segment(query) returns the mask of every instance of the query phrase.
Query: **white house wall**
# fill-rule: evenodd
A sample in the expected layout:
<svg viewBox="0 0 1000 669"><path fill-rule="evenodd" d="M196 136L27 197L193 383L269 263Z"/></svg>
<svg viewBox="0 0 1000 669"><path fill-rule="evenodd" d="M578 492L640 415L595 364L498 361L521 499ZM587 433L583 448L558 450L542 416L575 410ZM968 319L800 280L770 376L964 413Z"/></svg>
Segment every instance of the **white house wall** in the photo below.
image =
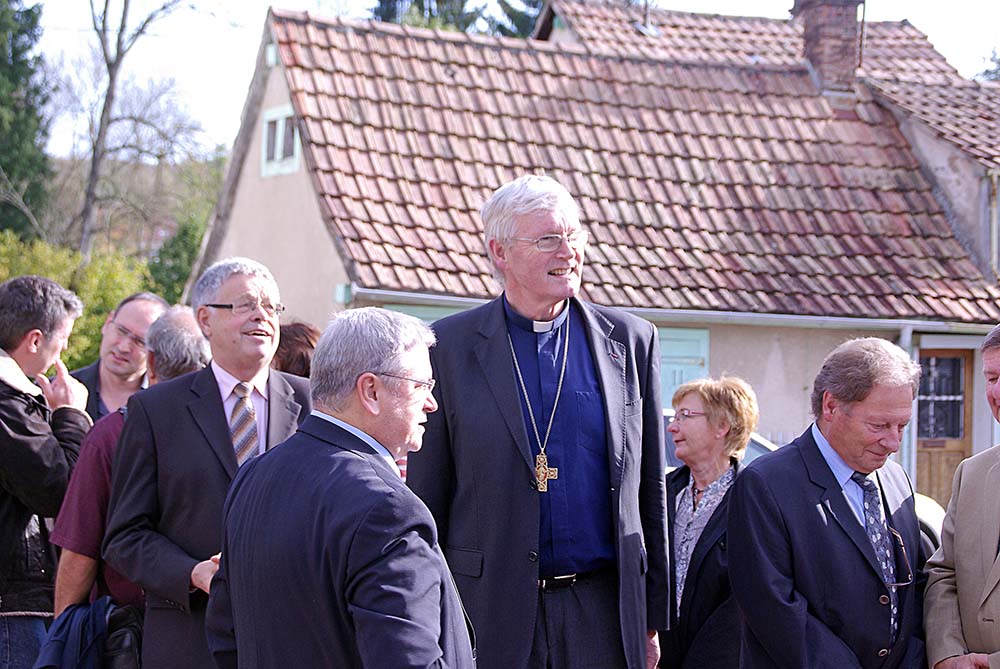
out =
<svg viewBox="0 0 1000 669"><path fill-rule="evenodd" d="M235 195L227 232L218 257L241 255L256 259L268 266L278 281L283 301L289 308L282 320L301 319L323 327L336 307L334 296L337 284L348 283L346 272L324 223L315 192L303 158L294 173L261 178L261 157L264 115L260 113ZM280 66L272 68L267 78L262 110L289 104L289 93Z"/></svg>

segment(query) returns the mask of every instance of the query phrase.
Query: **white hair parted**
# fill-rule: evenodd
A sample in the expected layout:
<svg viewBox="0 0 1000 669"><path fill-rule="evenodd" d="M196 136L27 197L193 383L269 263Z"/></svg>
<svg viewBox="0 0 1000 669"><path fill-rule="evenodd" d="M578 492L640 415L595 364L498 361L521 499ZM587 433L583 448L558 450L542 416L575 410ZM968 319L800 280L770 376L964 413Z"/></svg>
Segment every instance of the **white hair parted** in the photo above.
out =
<svg viewBox="0 0 1000 669"><path fill-rule="evenodd" d="M199 277L191 292L191 307L196 310L205 304L214 301L222 284L233 275L243 275L251 277L258 277L270 283L275 288L275 295L279 294L277 284L270 270L262 264L249 258L241 257L231 257L219 261L213 264Z"/></svg>
<svg viewBox="0 0 1000 669"><path fill-rule="evenodd" d="M839 345L828 355L815 379L811 397L811 407L815 418L822 417L823 394L828 391L838 402L851 403L864 401L876 385L892 387L909 386L916 397L922 368L902 348L884 339L876 337L851 339Z"/></svg>
<svg viewBox="0 0 1000 669"><path fill-rule="evenodd" d="M436 340L432 330L420 320L412 316L376 307L364 307L341 311L333 317L321 336L313 354L310 378L311 397L314 403L328 406L335 410L342 410L354 389L358 377L365 372L405 374L408 370L400 370L400 356L417 346L433 346Z"/></svg>
<svg viewBox="0 0 1000 669"><path fill-rule="evenodd" d="M208 341L203 335L189 306L174 306L166 311L150 325L146 335L147 350L153 353L157 377L162 380L168 380L190 372L201 369L208 364L211 356Z"/></svg>
<svg viewBox="0 0 1000 669"><path fill-rule="evenodd" d="M494 278L503 286L503 278L493 262L489 247L491 239L505 245L517 233L517 222L527 216L548 213L558 213L570 223L578 223L580 215L579 208L569 191L557 181L548 176L529 174L518 178L499 187L482 206L480 213L484 228L484 243L487 256L490 260Z"/></svg>

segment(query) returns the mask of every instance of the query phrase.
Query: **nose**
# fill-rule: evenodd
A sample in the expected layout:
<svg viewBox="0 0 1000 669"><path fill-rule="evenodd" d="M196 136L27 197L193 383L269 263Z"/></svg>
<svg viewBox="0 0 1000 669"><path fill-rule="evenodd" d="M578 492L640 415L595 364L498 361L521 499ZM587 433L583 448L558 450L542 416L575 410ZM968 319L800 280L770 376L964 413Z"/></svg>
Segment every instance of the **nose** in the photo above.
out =
<svg viewBox="0 0 1000 669"><path fill-rule="evenodd" d="M677 434L679 431L679 422L675 419L668 424L668 431L672 434Z"/></svg>
<svg viewBox="0 0 1000 669"><path fill-rule="evenodd" d="M426 400L424 404L423 411L426 413L432 413L437 410L438 404L435 398L432 393L427 393Z"/></svg>
<svg viewBox="0 0 1000 669"><path fill-rule="evenodd" d="M902 438L902 430L891 429L887 437L883 439L883 446L887 448L891 453L895 453L900 449Z"/></svg>

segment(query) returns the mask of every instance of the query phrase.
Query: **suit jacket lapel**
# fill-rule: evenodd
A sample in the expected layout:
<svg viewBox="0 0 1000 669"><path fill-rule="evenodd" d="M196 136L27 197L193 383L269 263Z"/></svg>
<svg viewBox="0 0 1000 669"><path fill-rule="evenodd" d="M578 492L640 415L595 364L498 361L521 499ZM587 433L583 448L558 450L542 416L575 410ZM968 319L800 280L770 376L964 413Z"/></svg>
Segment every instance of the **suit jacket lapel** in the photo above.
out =
<svg viewBox="0 0 1000 669"><path fill-rule="evenodd" d="M584 302L574 298L573 302L578 306L587 330L587 337L604 401L606 415L608 454L611 471L611 477L616 486L620 487L624 476L625 421L626 367L626 346L611 337L614 325Z"/></svg>
<svg viewBox="0 0 1000 669"><path fill-rule="evenodd" d="M235 474L238 467L229 428L217 382L210 367L207 367L196 373L192 381L191 391L195 397L188 403L188 408L208 443L231 479Z"/></svg>
<svg viewBox="0 0 1000 669"><path fill-rule="evenodd" d="M820 496L821 503L863 555L874 573L881 579L882 577L873 548L865 530L853 512L843 490L822 455L812 436L810 428L800 439L800 454L803 459L811 481L823 490Z"/></svg>
<svg viewBox="0 0 1000 669"><path fill-rule="evenodd" d="M919 530L914 534L915 526L911 523L896 522L895 517L896 513L907 504L912 495L908 480L900 474L896 476L890 476L887 469L888 465L877 471L877 476L885 505L884 512L888 525L898 532L902 538L904 548L907 552L907 562L916 558L916 548L919 544ZM899 571L904 564L901 557L897 553L894 557L896 566L896 580L901 581L907 576ZM911 573L914 568L913 563L909 562ZM893 541L894 551L898 552L898 548Z"/></svg>
<svg viewBox="0 0 1000 669"><path fill-rule="evenodd" d="M981 497L979 506L980 510L980 515L979 519L982 524L982 538L981 547L984 570L987 575L985 586L979 603L980 607L992 593L1000 582L1000 560L997 553L1000 540L1000 495L995 494L1000 488L1000 461L993 464L987 473L985 483L978 491Z"/></svg>
<svg viewBox="0 0 1000 669"><path fill-rule="evenodd" d="M515 378L501 297L494 300L486 311L478 332L481 338L474 346L474 352L479 365L482 380L492 394L497 407L507 426L522 457L529 468L534 472L534 464L524 422L520 398L522 393Z"/></svg>
<svg viewBox="0 0 1000 669"><path fill-rule="evenodd" d="M266 446L267 450L287 439L296 431L298 417L302 407L294 398L293 389L279 372L272 371L269 376L268 387L268 420Z"/></svg>

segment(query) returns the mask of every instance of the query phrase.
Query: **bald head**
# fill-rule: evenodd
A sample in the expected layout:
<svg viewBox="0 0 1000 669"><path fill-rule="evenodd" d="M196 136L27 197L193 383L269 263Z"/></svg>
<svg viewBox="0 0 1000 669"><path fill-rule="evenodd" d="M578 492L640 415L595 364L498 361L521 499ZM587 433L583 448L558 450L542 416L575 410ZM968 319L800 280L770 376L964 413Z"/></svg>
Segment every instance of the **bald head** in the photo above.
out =
<svg viewBox="0 0 1000 669"><path fill-rule="evenodd" d="M147 335L148 374L150 383L169 380L190 372L202 369L210 359L209 346L199 327L191 309L185 306L175 306L164 312L149 328Z"/></svg>

